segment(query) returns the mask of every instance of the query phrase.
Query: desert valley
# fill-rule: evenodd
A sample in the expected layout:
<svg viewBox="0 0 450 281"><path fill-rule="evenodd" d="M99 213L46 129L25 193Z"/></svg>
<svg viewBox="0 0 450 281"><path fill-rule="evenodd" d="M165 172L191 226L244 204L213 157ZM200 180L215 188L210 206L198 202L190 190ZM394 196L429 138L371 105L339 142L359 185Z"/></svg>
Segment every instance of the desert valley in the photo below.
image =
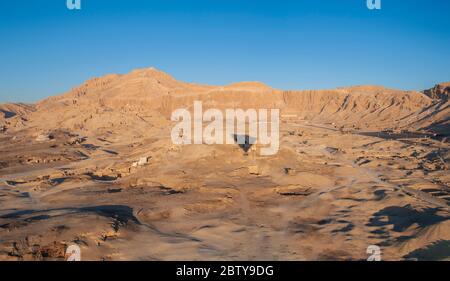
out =
<svg viewBox="0 0 450 281"><path fill-rule="evenodd" d="M450 83L442 83L422 92L397 90L376 86L358 86L325 90L290 91L274 89L260 82L244 82L223 86L214 86L181 82L154 67L120 75L114 74L92 79L62 95L50 97L34 104L0 104L0 260L65 260L67 247L78 244L83 260L367 260L367 248L372 244L380 247L383 260L450 260L450 178L448 163L450 156L450 110L449 105ZM180 145L171 141L171 113L178 108L192 109L195 101L201 101L204 108L280 109L280 136L278 153L266 156L238 145L202 144Z"/></svg>

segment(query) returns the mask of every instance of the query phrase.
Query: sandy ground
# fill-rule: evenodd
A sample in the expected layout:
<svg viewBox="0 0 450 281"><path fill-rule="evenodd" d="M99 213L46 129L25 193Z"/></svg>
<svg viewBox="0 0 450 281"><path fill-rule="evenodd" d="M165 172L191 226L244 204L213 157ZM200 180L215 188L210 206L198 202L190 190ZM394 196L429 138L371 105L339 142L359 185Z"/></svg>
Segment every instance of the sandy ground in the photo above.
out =
<svg viewBox="0 0 450 281"><path fill-rule="evenodd" d="M450 178L445 162L448 158L448 143L430 139L410 138L388 139L340 132L333 129L299 121L282 123L281 149L277 157L263 157L251 152L247 155L236 145L204 145L174 146L169 143L166 129L155 130L153 138L140 140L133 146L121 142L111 143L97 139L79 139L62 131L55 134L53 139L39 142L12 135L2 136L0 140L3 167L0 172L0 260L63 260L66 247L74 243L80 246L84 260L356 260L367 259L366 249L370 245L380 245L384 260L417 259L448 259L450 234L449 207L450 196L448 185ZM149 161L145 166L133 167L131 162L141 155L149 155Z"/></svg>
<svg viewBox="0 0 450 281"><path fill-rule="evenodd" d="M367 260L367 247L374 245L381 247L382 260L450 260L450 203L448 162L450 157L449 143L446 139L420 133L388 133L368 128L354 128L357 118L349 113L342 113L342 127L324 118L284 118L280 126L281 136L279 153L274 156L261 156L252 149L247 154L237 145L173 145L170 138L171 122L155 111L133 115L129 108L121 121L138 122L134 127L111 118L114 108L106 110L102 103L73 109L81 100L58 111L60 101L52 97L38 106L14 117L0 135L0 260L64 260L67 247L74 244L80 247L83 260ZM418 111L413 120L435 124L420 116L431 115L425 110L444 104L434 104L425 97L409 106L399 103L399 108ZM387 124L393 120L381 114L396 107L387 102L388 110L376 109ZM107 82L94 80L97 91L102 92ZM89 95L78 89L68 95ZM178 83L168 80L167 87L179 87ZM407 111L400 122L413 117ZM448 110L439 112L448 120ZM79 111L79 115L71 115L71 110ZM343 97L345 108L349 98ZM237 84L245 88L249 84ZM316 111L324 111L320 105ZM116 86L109 91L118 91ZM288 101L289 95L282 95Z"/></svg>

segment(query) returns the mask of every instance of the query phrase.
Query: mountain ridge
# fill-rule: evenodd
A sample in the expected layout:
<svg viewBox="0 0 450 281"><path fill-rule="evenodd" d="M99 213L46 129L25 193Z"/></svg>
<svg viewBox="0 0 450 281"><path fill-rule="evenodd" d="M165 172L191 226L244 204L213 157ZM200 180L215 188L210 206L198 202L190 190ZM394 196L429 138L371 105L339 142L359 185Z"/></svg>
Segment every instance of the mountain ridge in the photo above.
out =
<svg viewBox="0 0 450 281"><path fill-rule="evenodd" d="M64 127L72 130L90 124L86 130L94 130L100 124L107 127L103 114L108 111L110 120L117 120L111 124L121 123L125 129L141 119L129 120L132 116L147 116L160 114L164 119L169 120L172 111L178 108L191 107L195 100L203 101L204 108L217 108L221 109L232 108L279 108L282 113L294 113L298 118L323 123L334 123L341 127L351 127L366 130L375 130L408 128L414 130L432 130L433 124L441 124L449 117L449 108L445 104L446 99L436 99L448 91L441 86L422 92L391 89L375 85L361 85L325 90L278 90L260 82L241 82L220 86L190 83L179 81L172 76L155 68L142 68L126 74L110 74L88 80L64 94L43 99L33 106L34 110L19 115L26 118L32 126L39 127L45 124L55 127ZM23 122L18 122L17 128L28 126ZM430 114L430 110L436 110L437 114ZM438 106L438 102L445 103ZM15 127L13 123L8 127Z"/></svg>

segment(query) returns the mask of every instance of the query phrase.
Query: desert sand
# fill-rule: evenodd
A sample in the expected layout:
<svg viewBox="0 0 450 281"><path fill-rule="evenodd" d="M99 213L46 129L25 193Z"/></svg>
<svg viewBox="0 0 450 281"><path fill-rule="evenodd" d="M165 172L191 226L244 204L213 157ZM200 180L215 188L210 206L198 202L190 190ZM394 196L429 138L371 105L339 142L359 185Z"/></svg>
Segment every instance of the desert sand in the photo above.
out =
<svg viewBox="0 0 450 281"><path fill-rule="evenodd" d="M66 248L74 243L81 248L83 260L367 260L367 246L379 245L383 260L450 260L449 181L448 162L450 157L449 142L450 111L449 106L450 83L439 84L424 92L396 90L377 86L359 86L326 90L290 91L277 90L258 82L245 82L222 86L202 85L182 82L159 70L148 68L121 75L114 74L92 79L62 95L51 97L34 104L0 104L0 260L64 260ZM170 136L173 110L184 107L191 109L194 101L202 101L205 108L280 108L281 114L279 153L272 156L262 156L252 151L246 153L237 145L173 145Z"/></svg>

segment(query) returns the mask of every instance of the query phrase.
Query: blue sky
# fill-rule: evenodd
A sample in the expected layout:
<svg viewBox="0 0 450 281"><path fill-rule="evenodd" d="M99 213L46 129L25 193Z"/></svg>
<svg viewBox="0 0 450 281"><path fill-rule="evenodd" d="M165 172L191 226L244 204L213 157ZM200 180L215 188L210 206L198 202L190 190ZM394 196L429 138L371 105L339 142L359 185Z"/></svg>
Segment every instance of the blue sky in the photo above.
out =
<svg viewBox="0 0 450 281"><path fill-rule="evenodd" d="M432 86L437 82L450 81L450 0L382 0L382 10L367 10L366 0L299 0L295 1L243 0L82 0L82 10L74 11L66 9L66 0L1 0L0 5L0 102L24 101L33 102L48 96L60 94L92 77L112 73L126 73L136 68L153 66L169 73L179 80L201 83L224 84L240 81L261 81L280 89L319 89L362 84L377 84L396 88L421 90Z"/></svg>

